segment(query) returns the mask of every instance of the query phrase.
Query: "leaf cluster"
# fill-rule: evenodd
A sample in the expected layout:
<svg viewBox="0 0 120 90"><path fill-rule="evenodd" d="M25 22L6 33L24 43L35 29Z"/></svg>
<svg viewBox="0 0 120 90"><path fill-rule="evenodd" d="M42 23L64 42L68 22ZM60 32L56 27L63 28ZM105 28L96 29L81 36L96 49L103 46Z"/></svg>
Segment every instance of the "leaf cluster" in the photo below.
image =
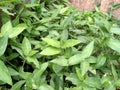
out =
<svg viewBox="0 0 120 90"><path fill-rule="evenodd" d="M0 90L61 90L114 90L119 89L120 85L120 68L119 70L120 64L120 30L119 21L107 14L104 14L97 9L93 12L87 11L81 12L71 7L69 2L66 0L32 0L28 2L22 0L16 1L18 0L4 0L0 2Z"/></svg>

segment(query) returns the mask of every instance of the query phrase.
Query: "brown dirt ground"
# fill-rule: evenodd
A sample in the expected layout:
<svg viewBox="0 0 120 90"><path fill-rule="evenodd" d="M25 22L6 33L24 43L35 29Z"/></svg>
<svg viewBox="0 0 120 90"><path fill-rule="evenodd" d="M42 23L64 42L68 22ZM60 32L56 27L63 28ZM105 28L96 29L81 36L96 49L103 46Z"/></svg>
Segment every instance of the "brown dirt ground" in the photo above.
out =
<svg viewBox="0 0 120 90"><path fill-rule="evenodd" d="M95 5L101 4L100 5L100 11L105 12L106 13L110 11L111 6L113 3L116 4L120 4L120 0L70 0L71 3L73 7L77 8L81 11L89 10L90 11L94 11L95 9ZM113 11L114 16L118 17L119 19L120 17L120 8L117 9Z"/></svg>

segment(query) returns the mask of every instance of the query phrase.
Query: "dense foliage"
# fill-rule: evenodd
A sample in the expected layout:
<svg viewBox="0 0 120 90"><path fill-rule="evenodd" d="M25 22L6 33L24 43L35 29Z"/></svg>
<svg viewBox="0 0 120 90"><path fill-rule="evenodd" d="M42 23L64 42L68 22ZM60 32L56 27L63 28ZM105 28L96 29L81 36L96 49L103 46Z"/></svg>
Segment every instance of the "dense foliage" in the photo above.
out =
<svg viewBox="0 0 120 90"><path fill-rule="evenodd" d="M119 20L113 18L111 15L103 14L96 8L95 12L84 11L86 12L80 12L71 7L68 1L64 0L45 0L40 2L39 0L31 0L31 2L24 2L20 0L2 0L0 3L0 28L1 26L0 33L0 90L61 90L114 90L119 89L120 85L120 29Z"/></svg>

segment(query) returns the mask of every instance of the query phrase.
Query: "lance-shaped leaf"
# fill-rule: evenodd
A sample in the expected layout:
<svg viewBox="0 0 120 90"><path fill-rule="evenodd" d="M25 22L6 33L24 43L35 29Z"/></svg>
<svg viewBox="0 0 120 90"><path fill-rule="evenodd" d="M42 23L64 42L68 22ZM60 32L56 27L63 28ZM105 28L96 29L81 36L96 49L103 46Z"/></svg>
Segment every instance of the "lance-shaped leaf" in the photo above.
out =
<svg viewBox="0 0 120 90"><path fill-rule="evenodd" d="M83 50L81 55L83 56L81 57L87 58L91 56L89 55L91 55L94 48L94 42L93 41L89 43Z"/></svg>
<svg viewBox="0 0 120 90"><path fill-rule="evenodd" d="M49 55L47 56L59 54L61 51L61 49L53 47L49 47L45 49L39 54L44 55Z"/></svg>
<svg viewBox="0 0 120 90"><path fill-rule="evenodd" d="M59 58L54 59L51 61L50 62L57 64L61 66L68 66L68 60L63 57L61 57Z"/></svg>
<svg viewBox="0 0 120 90"><path fill-rule="evenodd" d="M84 82L86 84L91 87L94 87L98 89L101 89L101 84L102 86L101 81L99 78L95 77L89 77L85 79Z"/></svg>
<svg viewBox="0 0 120 90"><path fill-rule="evenodd" d="M10 32L9 37L10 38L16 37L17 36L21 33L27 28L26 24L19 24L15 27L14 27L12 31Z"/></svg>
<svg viewBox="0 0 120 90"><path fill-rule="evenodd" d="M120 35L120 28L118 27L112 27L110 30L111 33L115 34Z"/></svg>
<svg viewBox="0 0 120 90"><path fill-rule="evenodd" d="M79 63L84 60L86 59L84 58L88 58L92 53L94 46L94 42L93 41L89 43L83 50L81 54L77 54L73 56L70 58L69 59L69 65L74 65Z"/></svg>
<svg viewBox="0 0 120 90"><path fill-rule="evenodd" d="M24 54L24 55L28 56L30 51L31 51L31 44L29 40L25 37L24 38L22 42L22 50Z"/></svg>
<svg viewBox="0 0 120 90"><path fill-rule="evenodd" d="M49 85L45 84L44 84L40 86L38 90L56 90L54 89L53 88L53 87Z"/></svg>
<svg viewBox="0 0 120 90"><path fill-rule="evenodd" d="M41 65L39 69L35 69L33 73L33 78L31 79L35 81L35 85L36 83L37 85L40 84L41 80L40 82L41 78L41 74L42 76L43 72L45 72L45 70L46 70L48 66L48 62L41 64Z"/></svg>
<svg viewBox="0 0 120 90"><path fill-rule="evenodd" d="M6 49L8 41L8 36L6 35L2 36L4 37L0 37L0 56L3 55Z"/></svg>
<svg viewBox="0 0 120 90"><path fill-rule="evenodd" d="M32 64L37 68L39 68L39 64L38 60L34 57L26 57L27 62Z"/></svg>
<svg viewBox="0 0 120 90"><path fill-rule="evenodd" d="M81 66L80 64L81 70L81 75L84 76L89 69L90 67L89 62L85 61L81 62Z"/></svg>
<svg viewBox="0 0 120 90"><path fill-rule="evenodd" d="M9 34L12 30L13 29L12 26L11 21L9 21L2 26L0 36L5 36L6 34L9 35Z"/></svg>
<svg viewBox="0 0 120 90"><path fill-rule="evenodd" d="M119 53L120 53L120 40L116 39L112 39L112 38L108 41L107 45L112 49Z"/></svg>
<svg viewBox="0 0 120 90"><path fill-rule="evenodd" d="M12 85L12 80L9 72L7 68L4 63L0 60L0 81L1 81L10 85Z"/></svg>
<svg viewBox="0 0 120 90"><path fill-rule="evenodd" d="M57 48L61 47L60 46L60 42L54 39L48 38L42 38L43 41L47 43L47 44Z"/></svg>
<svg viewBox="0 0 120 90"><path fill-rule="evenodd" d="M61 47L63 48L67 48L72 47L80 43L80 41L78 40L72 39L68 39L70 40L65 40L62 45Z"/></svg>
<svg viewBox="0 0 120 90"><path fill-rule="evenodd" d="M14 84L10 90L20 90L22 86L25 82L26 81L22 80Z"/></svg>

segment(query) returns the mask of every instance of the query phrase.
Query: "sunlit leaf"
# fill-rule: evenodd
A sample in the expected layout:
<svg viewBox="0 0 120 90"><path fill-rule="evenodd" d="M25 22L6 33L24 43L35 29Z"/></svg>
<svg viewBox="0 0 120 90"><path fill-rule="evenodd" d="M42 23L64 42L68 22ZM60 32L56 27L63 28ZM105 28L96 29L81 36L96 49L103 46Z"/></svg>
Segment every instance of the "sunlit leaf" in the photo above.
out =
<svg viewBox="0 0 120 90"><path fill-rule="evenodd" d="M22 50L25 56L26 54L26 56L29 55L29 53L31 50L31 44L29 40L25 37L24 38L22 42Z"/></svg>
<svg viewBox="0 0 120 90"><path fill-rule="evenodd" d="M110 29L111 33L115 34L120 35L120 28L118 27L113 27Z"/></svg>
<svg viewBox="0 0 120 90"><path fill-rule="evenodd" d="M105 90L116 90L116 87L114 85L110 85L110 86L104 89Z"/></svg>
<svg viewBox="0 0 120 90"><path fill-rule="evenodd" d="M81 70L81 74L83 77L88 70L89 70L90 66L88 62L86 61L81 62L81 66L80 64Z"/></svg>
<svg viewBox="0 0 120 90"><path fill-rule="evenodd" d="M12 85L12 80L9 72L5 64L3 64L5 63L0 60L0 81L1 81L10 85Z"/></svg>
<svg viewBox="0 0 120 90"><path fill-rule="evenodd" d="M52 68L55 73L59 73L64 67L60 65L59 66L56 62L56 64L52 64ZM53 63L54 63L54 62L53 61Z"/></svg>
<svg viewBox="0 0 120 90"><path fill-rule="evenodd" d="M10 90L20 90L20 89L25 82L26 81L22 80L14 84Z"/></svg>
<svg viewBox="0 0 120 90"><path fill-rule="evenodd" d="M10 35L8 34L12 31L10 30L14 30L13 29L11 22L12 21L9 21L2 26L0 36L5 36L5 34Z"/></svg>
<svg viewBox="0 0 120 90"><path fill-rule="evenodd" d="M87 87L83 87L83 90L96 90L96 88L94 88L86 86Z"/></svg>
<svg viewBox="0 0 120 90"><path fill-rule="evenodd" d="M41 39L47 43L47 44L52 46L55 47L59 48L60 46L60 42L54 39L48 38L43 38Z"/></svg>
<svg viewBox="0 0 120 90"><path fill-rule="evenodd" d="M77 78L78 76L79 80L83 81L81 80L84 80L84 76L82 74L82 70L80 68L76 67L75 70L76 68Z"/></svg>
<svg viewBox="0 0 120 90"><path fill-rule="evenodd" d="M72 82L72 84L77 85L81 84L80 83L79 79L78 79L76 74L74 73L72 73L66 77L66 80L68 80Z"/></svg>
<svg viewBox="0 0 120 90"><path fill-rule="evenodd" d="M62 50L57 48L51 47L49 47L45 49L39 54L44 55L49 55L47 56L51 55L55 55L60 53L61 51Z"/></svg>
<svg viewBox="0 0 120 90"><path fill-rule="evenodd" d="M84 60L85 60L84 56L83 58L81 54L77 54L69 58L69 65L74 65L79 63Z"/></svg>
<svg viewBox="0 0 120 90"><path fill-rule="evenodd" d="M4 0L0 2L0 5L8 4L9 3L17 1L18 0L5 0L4 2Z"/></svg>
<svg viewBox="0 0 120 90"><path fill-rule="evenodd" d="M27 28L26 24L19 24L15 27L14 27L12 31L10 32L9 37L10 38L16 37L17 36L21 33Z"/></svg>
<svg viewBox="0 0 120 90"><path fill-rule="evenodd" d="M48 63L44 63L42 64L41 65L39 69L35 69L33 73L33 78L32 79L34 80L35 84L39 85L38 84L42 81L39 80L41 80L41 76L43 73L43 71L44 73L48 66Z"/></svg>
<svg viewBox="0 0 120 90"><path fill-rule="evenodd" d="M100 55L97 59L97 61L96 68L100 68L101 67L105 64L106 60L106 57L102 55Z"/></svg>
<svg viewBox="0 0 120 90"><path fill-rule="evenodd" d="M54 90L53 87L50 86L46 84L44 84L40 86L39 89L40 90Z"/></svg>
<svg viewBox="0 0 120 90"><path fill-rule="evenodd" d="M83 61L91 55L94 47L94 42L93 41L89 43L83 50L81 54L77 54L72 56L72 57L69 58L69 65L73 65L78 64L82 61Z"/></svg>
<svg viewBox="0 0 120 90"><path fill-rule="evenodd" d="M39 68L39 64L38 60L34 57L26 57L26 59L28 63L32 63L36 68Z"/></svg>
<svg viewBox="0 0 120 90"><path fill-rule="evenodd" d="M118 79L115 83L116 86L119 87L120 87L120 79Z"/></svg>
<svg viewBox="0 0 120 90"><path fill-rule="evenodd" d="M82 53L82 57L87 58L91 55L94 48L94 42L93 41L91 42L83 49Z"/></svg>
<svg viewBox="0 0 120 90"><path fill-rule="evenodd" d="M79 86L77 87L73 87L72 89L72 87L67 90L83 90L82 87L83 86Z"/></svg>
<svg viewBox="0 0 120 90"><path fill-rule="evenodd" d="M116 39L112 39L112 38L108 41L107 45L112 49L119 53L120 53L120 40Z"/></svg>
<svg viewBox="0 0 120 90"><path fill-rule="evenodd" d="M51 61L50 62L57 64L61 66L68 66L69 65L68 60L63 57L58 58L54 59Z"/></svg>
<svg viewBox="0 0 120 90"><path fill-rule="evenodd" d="M62 28L66 28L70 23L73 19L74 16L77 11L78 10L75 10L71 13L73 14L71 14L66 18L63 20L61 24Z"/></svg>
<svg viewBox="0 0 120 90"><path fill-rule="evenodd" d="M8 10L12 8L6 7L0 7L1 10L7 14L10 15L14 16L15 13L12 13ZM13 0L9 1L4 1L6 2L2 1L2 3L0 0L0 6L3 2L3 4L8 3L9 3ZM14 1L15 1L16 0L14 0Z"/></svg>
<svg viewBox="0 0 120 90"><path fill-rule="evenodd" d="M111 65L112 73L114 77L115 81L116 80L118 79L118 75L116 69L114 65Z"/></svg>
<svg viewBox="0 0 120 90"><path fill-rule="evenodd" d="M63 30L61 36L61 37L63 40L67 40L68 38L68 30Z"/></svg>
<svg viewBox="0 0 120 90"><path fill-rule="evenodd" d="M72 39L67 40L63 41L63 43L62 48L66 48L74 46L80 43L80 41L78 40Z"/></svg>
<svg viewBox="0 0 120 90"><path fill-rule="evenodd" d="M65 7L60 10L60 14L64 14L69 8L67 7Z"/></svg>
<svg viewBox="0 0 120 90"><path fill-rule="evenodd" d="M101 84L102 86L100 79L96 77L89 77L84 80L85 84L86 84L91 87L95 87L99 89L101 89Z"/></svg>
<svg viewBox="0 0 120 90"><path fill-rule="evenodd" d="M7 47L8 41L8 36L6 35L2 36L4 37L0 37L0 56L3 55Z"/></svg>
<svg viewBox="0 0 120 90"><path fill-rule="evenodd" d="M16 76L20 74L15 70L12 68L8 67L9 72L11 76Z"/></svg>

